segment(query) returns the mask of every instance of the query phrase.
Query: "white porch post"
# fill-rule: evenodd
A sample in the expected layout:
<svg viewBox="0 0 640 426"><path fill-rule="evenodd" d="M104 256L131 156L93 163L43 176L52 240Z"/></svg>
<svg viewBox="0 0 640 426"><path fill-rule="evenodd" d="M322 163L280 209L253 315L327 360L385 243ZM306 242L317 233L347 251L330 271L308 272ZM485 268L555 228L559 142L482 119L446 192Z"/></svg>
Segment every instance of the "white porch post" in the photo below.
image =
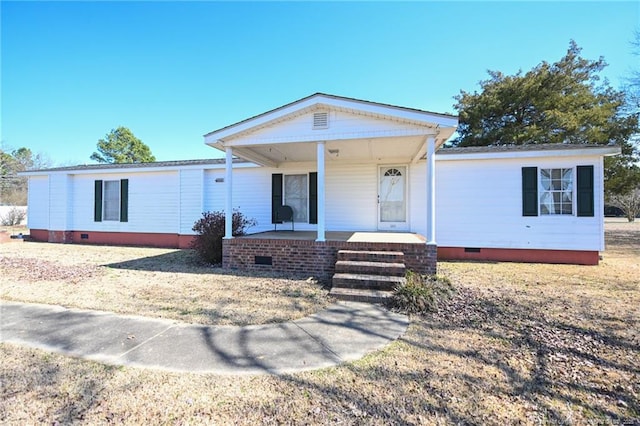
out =
<svg viewBox="0 0 640 426"><path fill-rule="evenodd" d="M320 242L325 241L325 141L317 142L317 237L316 241Z"/></svg>
<svg viewBox="0 0 640 426"><path fill-rule="evenodd" d="M427 227L427 233L426 237L428 245L436 245L435 230L436 223L435 206L435 136L428 136L426 141L427 147L426 154L427 180L426 185L427 207L426 211Z"/></svg>
<svg viewBox="0 0 640 426"><path fill-rule="evenodd" d="M232 231L232 217L233 213L232 202L232 147L225 147L225 186L226 192L225 215L225 239L229 239L233 238Z"/></svg>

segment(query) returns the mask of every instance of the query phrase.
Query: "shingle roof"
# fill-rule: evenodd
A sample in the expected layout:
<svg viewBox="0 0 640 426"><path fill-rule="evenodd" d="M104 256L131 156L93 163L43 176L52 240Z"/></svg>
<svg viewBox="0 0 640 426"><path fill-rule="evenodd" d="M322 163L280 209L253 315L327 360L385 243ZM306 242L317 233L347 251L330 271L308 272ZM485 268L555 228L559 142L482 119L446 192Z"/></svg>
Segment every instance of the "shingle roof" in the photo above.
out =
<svg viewBox="0 0 640 426"><path fill-rule="evenodd" d="M139 168L177 167L196 165L220 165L225 164L225 159L197 159L195 160L187 160L167 161L140 163L122 163L116 164L112 163L104 164L90 164L70 166L50 168L49 169L29 170L27 172L71 171L90 170L120 169ZM233 163L247 163L247 160L238 159L234 159Z"/></svg>
<svg viewBox="0 0 640 426"><path fill-rule="evenodd" d="M525 145L497 145L474 147L442 147L437 151L437 155L456 154L488 153L509 152L544 151L563 150L592 149L611 147L607 145L587 144L527 144ZM221 165L225 164L225 159L197 159L195 160L184 160L141 163L99 164L90 164L60 167L36 170L30 170L21 173L38 172L81 171L90 170L106 170L121 169L144 168L166 168L187 166L208 165ZM251 163L242 159L234 158L233 164Z"/></svg>
<svg viewBox="0 0 640 426"><path fill-rule="evenodd" d="M543 151L572 150L587 149L610 148L615 146L592 144L536 144L512 145L495 145L483 146L461 147L441 147L437 152L438 155L445 154L460 154L483 153L516 152Z"/></svg>

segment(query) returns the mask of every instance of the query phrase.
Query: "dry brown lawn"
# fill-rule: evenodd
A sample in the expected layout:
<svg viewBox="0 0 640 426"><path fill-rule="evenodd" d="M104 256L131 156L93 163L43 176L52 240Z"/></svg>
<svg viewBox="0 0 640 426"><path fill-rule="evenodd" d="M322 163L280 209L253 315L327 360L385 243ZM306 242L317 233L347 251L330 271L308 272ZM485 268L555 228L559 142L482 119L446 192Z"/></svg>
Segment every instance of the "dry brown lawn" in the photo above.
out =
<svg viewBox="0 0 640 426"><path fill-rule="evenodd" d="M200 263L195 253L190 250L57 244L24 242L0 244L0 298L6 300L53 304L76 308L93 309L179 320L192 323L238 325L280 322L304 317L325 307L329 301L326 290L312 280L282 278L267 274L260 276L244 276Z"/></svg>
<svg viewBox="0 0 640 426"><path fill-rule="evenodd" d="M333 368L284 376L231 377L211 375L177 374L130 368L117 368L5 344L0 346L0 423L13 424L285 424L483 424L495 425L582 424L640 424L640 223L607 223L607 250L599 267L503 263L441 262L441 274L448 276L459 290L454 298L442 305L438 314L412 318L412 324L404 338L359 361Z"/></svg>

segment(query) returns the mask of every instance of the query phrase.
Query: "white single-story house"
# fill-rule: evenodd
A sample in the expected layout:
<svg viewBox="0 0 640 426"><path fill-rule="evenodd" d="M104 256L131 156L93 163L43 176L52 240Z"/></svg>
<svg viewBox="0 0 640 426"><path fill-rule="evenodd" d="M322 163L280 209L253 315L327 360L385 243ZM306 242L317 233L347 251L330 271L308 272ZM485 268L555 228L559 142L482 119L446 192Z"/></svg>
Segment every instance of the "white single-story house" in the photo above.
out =
<svg viewBox="0 0 640 426"><path fill-rule="evenodd" d="M161 162L141 164L97 164L24 172L29 179L28 224L34 240L71 243L134 244L187 248L194 235L192 227L205 211L223 210L229 218L234 208L258 222L247 237L232 238L229 219L225 237L223 265L232 268L297 272L327 278L334 272L338 250L403 251L407 267L424 272L436 272L436 258L591 264L598 264L599 252L604 250L603 209L603 157L620 153L619 147L596 145L541 145L446 148L442 146L454 133L458 124L456 116L318 93L204 135L205 143L225 152L225 159ZM293 223L282 223L278 214L283 205L292 207Z"/></svg>

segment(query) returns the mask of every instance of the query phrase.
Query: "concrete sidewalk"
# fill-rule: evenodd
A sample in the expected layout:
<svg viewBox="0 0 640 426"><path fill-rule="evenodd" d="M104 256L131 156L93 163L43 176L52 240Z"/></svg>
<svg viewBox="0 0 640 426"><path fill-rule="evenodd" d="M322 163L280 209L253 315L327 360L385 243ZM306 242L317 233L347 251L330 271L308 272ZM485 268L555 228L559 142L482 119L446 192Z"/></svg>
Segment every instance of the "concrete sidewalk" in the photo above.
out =
<svg viewBox="0 0 640 426"><path fill-rule="evenodd" d="M370 352L380 349L403 334L409 323L407 316L390 312L380 306L350 302L339 302L316 314L292 322L250 326L206 326L187 324L174 321L65 308L57 306L4 302L0 303L0 341L37 348L109 364L161 369L170 371L227 374L280 374L322 368L358 359Z"/></svg>

